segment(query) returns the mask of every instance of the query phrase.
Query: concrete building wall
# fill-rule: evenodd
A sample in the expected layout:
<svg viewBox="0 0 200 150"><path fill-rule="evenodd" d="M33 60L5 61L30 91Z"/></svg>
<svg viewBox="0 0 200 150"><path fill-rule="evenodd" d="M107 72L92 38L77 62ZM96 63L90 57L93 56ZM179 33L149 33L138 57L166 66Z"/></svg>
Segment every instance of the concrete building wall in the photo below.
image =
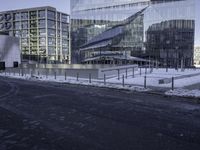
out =
<svg viewBox="0 0 200 150"><path fill-rule="evenodd" d="M5 62L5 67L13 67L13 63L16 62L18 62L19 65L21 62L20 50L19 45L19 40L18 38L5 35L0 35L0 62Z"/></svg>

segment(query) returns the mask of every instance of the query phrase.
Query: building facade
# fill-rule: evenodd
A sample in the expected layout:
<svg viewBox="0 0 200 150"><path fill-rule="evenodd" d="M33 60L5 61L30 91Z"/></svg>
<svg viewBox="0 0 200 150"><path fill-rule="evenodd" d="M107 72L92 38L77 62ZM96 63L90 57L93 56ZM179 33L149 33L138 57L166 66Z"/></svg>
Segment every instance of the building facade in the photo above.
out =
<svg viewBox="0 0 200 150"><path fill-rule="evenodd" d="M23 60L30 60L39 62L44 63L66 63L70 61L69 58L69 15L61 12L58 12L55 8L46 6L48 7L42 7L26 9L6 11L7 12L0 12L0 31L4 31L9 32L10 36L20 37L20 44L22 55Z"/></svg>
<svg viewBox="0 0 200 150"><path fill-rule="evenodd" d="M181 64L179 60L183 60L187 66L192 66L194 63L194 45L198 45L200 41L197 37L198 27L200 27L200 23L197 18L199 9L197 8L199 1L197 0L108 0L104 1L100 0L71 0L71 24L72 52L72 61L75 63L113 63L117 64L126 63L133 63L138 60L145 59L159 60L161 64L159 65L173 67ZM173 58L169 59L172 54L173 52Z"/></svg>
<svg viewBox="0 0 200 150"><path fill-rule="evenodd" d="M194 61L193 59L194 53L194 33L195 25L194 20L170 20L168 21L162 22L157 24L153 24L153 25L149 27L146 33L146 52L150 58L156 60L165 66L174 67L180 67L181 61L183 61L185 67L191 67Z"/></svg>

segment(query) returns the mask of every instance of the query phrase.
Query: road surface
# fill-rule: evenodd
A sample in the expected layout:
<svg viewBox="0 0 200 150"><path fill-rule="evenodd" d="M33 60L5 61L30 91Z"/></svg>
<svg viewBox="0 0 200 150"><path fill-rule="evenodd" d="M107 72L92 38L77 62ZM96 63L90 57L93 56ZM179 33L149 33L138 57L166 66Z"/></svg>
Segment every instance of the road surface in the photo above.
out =
<svg viewBox="0 0 200 150"><path fill-rule="evenodd" d="M34 81L19 80L0 77L0 150L199 150L200 146L200 105L189 103L190 99L168 97L161 95L156 95L144 93L140 93L102 88L91 87L76 85L63 85L56 83L49 83Z"/></svg>

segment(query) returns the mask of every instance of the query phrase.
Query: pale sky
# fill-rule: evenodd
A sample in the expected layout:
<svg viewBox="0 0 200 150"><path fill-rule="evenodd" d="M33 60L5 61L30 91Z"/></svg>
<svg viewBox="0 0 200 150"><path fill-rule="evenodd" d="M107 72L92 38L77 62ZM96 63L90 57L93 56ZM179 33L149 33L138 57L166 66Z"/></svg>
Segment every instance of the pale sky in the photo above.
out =
<svg viewBox="0 0 200 150"><path fill-rule="evenodd" d="M54 7L59 11L63 11L61 12L68 13L69 15L70 9L70 0L0 0L0 11L14 10L17 9L29 8L33 7L50 6Z"/></svg>

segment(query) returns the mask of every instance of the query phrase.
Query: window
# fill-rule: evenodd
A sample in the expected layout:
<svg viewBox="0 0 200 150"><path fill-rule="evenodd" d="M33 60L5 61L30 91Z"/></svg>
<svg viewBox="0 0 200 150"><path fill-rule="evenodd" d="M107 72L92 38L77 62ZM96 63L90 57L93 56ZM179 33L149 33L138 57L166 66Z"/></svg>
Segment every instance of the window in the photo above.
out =
<svg viewBox="0 0 200 150"><path fill-rule="evenodd" d="M64 14L62 14L61 21L65 23L68 23L69 21L69 16Z"/></svg>
<svg viewBox="0 0 200 150"><path fill-rule="evenodd" d="M46 24L45 20L39 20L39 28L45 28L46 26Z"/></svg>
<svg viewBox="0 0 200 150"><path fill-rule="evenodd" d="M39 29L39 35L42 36L46 36L46 29Z"/></svg>
<svg viewBox="0 0 200 150"><path fill-rule="evenodd" d="M27 12L23 12L22 14L21 12L21 19L23 20L27 20L28 18L28 13Z"/></svg>
<svg viewBox="0 0 200 150"><path fill-rule="evenodd" d="M48 20L48 28L56 28L56 22L51 20Z"/></svg>
<svg viewBox="0 0 200 150"><path fill-rule="evenodd" d="M28 22L27 21L23 21L21 24L22 29L27 29L28 27Z"/></svg>
<svg viewBox="0 0 200 150"><path fill-rule="evenodd" d="M41 18L45 18L46 16L45 10L40 10L42 11L39 11L38 17Z"/></svg>
<svg viewBox="0 0 200 150"><path fill-rule="evenodd" d="M42 46L46 46L46 39L47 38L43 37L39 39L39 45Z"/></svg>
<svg viewBox="0 0 200 150"><path fill-rule="evenodd" d="M14 29L21 29L20 24L20 22L14 22L13 26L14 24Z"/></svg>
<svg viewBox="0 0 200 150"><path fill-rule="evenodd" d="M48 11L47 15L48 19L52 19L55 20L55 12L51 11L48 10Z"/></svg>
<svg viewBox="0 0 200 150"><path fill-rule="evenodd" d="M14 19L15 21L19 21L21 17L20 13L15 13L14 15Z"/></svg>
<svg viewBox="0 0 200 150"><path fill-rule="evenodd" d="M56 31L52 29L48 29L48 36L55 36L56 35Z"/></svg>
<svg viewBox="0 0 200 150"><path fill-rule="evenodd" d="M68 24L64 23L63 23L62 24L62 30L64 31L68 31L68 27L69 29Z"/></svg>
<svg viewBox="0 0 200 150"><path fill-rule="evenodd" d="M48 45L51 46L55 46L56 44L56 39L54 38L48 38Z"/></svg>

